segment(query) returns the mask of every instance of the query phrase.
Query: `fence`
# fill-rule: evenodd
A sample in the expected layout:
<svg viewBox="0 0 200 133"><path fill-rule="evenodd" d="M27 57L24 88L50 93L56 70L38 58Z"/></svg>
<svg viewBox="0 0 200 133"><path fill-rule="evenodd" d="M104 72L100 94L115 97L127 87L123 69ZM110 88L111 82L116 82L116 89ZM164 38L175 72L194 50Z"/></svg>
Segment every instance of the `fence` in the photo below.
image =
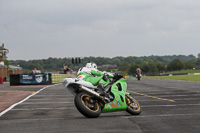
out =
<svg viewBox="0 0 200 133"><path fill-rule="evenodd" d="M74 76L70 74L52 74L52 82L53 84L58 83L62 83L62 80L65 78L73 78Z"/></svg>

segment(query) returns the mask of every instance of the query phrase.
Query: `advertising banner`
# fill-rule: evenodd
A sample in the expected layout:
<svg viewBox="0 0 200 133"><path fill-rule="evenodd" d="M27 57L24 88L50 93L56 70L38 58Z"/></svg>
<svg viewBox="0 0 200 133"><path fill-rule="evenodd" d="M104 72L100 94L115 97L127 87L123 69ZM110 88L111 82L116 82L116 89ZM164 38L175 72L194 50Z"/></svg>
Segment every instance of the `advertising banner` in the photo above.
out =
<svg viewBox="0 0 200 133"><path fill-rule="evenodd" d="M46 74L20 74L20 84L46 84L47 79L46 78Z"/></svg>

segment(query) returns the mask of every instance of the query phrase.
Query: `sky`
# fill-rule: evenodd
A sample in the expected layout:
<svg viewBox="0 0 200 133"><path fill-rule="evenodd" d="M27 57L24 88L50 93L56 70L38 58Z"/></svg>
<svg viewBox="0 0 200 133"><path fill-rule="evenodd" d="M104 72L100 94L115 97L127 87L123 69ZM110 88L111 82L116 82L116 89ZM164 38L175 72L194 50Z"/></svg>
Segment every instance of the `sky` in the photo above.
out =
<svg viewBox="0 0 200 133"><path fill-rule="evenodd" d="M200 51L200 0L0 0L0 43L5 43L5 48L9 49L8 60L22 60L45 59L51 57L55 58L76 57L86 57L90 56L101 57L108 57L112 58L117 56L121 56L125 57L129 56L170 55L187 55L192 54L196 56Z"/></svg>

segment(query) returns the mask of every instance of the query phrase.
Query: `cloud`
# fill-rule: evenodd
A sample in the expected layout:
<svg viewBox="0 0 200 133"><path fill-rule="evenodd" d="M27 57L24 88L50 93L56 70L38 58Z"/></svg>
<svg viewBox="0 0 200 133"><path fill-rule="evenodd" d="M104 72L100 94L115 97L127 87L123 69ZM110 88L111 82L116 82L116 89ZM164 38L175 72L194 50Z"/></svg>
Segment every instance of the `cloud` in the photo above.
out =
<svg viewBox="0 0 200 133"><path fill-rule="evenodd" d="M200 2L196 0L172 0L165 1L157 0L123 0L103 0L99 1L89 0L33 0L0 0L0 42L5 41L5 46L12 51L8 55L10 59L19 59L23 58L27 59L69 56L107 56L112 57L121 55L122 56L139 56L155 54L161 55L166 54L197 54L200 47L198 44L199 40L200 15L199 10ZM188 44L193 47L188 48ZM25 52L27 56L23 56Z"/></svg>

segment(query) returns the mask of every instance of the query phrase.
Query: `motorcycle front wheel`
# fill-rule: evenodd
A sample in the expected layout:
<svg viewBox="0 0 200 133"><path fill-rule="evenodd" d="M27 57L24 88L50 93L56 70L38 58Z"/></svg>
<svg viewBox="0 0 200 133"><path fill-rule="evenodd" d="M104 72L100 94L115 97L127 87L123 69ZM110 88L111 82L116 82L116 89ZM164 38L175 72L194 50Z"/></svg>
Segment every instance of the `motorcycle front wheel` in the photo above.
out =
<svg viewBox="0 0 200 133"><path fill-rule="evenodd" d="M140 77L141 78L139 74L137 76L138 81L139 79L140 81Z"/></svg>
<svg viewBox="0 0 200 133"><path fill-rule="evenodd" d="M95 118L99 116L101 112L101 107L99 103L97 102L99 101L94 101L89 94L83 93L79 93L75 96L74 103L75 101L75 105L79 112L85 116L89 118Z"/></svg>
<svg viewBox="0 0 200 133"><path fill-rule="evenodd" d="M141 113L141 109L139 104L134 98L129 95L126 95L126 101L127 107L126 111L131 114L134 115L139 115Z"/></svg>

